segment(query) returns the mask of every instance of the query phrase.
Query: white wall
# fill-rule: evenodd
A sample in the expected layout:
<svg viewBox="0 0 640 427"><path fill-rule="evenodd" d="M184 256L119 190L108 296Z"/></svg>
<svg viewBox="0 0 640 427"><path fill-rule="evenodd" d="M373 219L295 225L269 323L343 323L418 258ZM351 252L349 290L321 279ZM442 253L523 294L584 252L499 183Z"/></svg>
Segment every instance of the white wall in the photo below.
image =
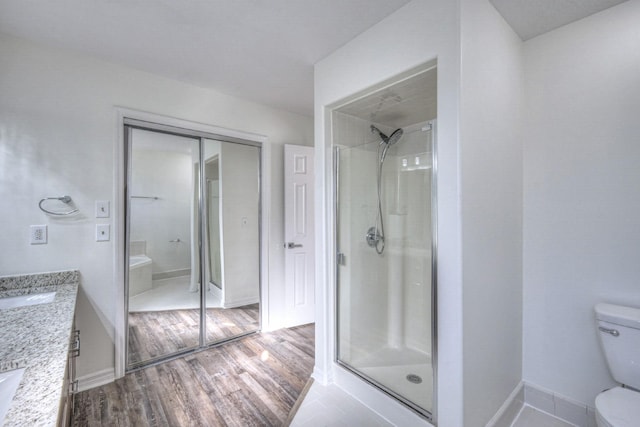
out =
<svg viewBox="0 0 640 427"><path fill-rule="evenodd" d="M333 363L334 345L333 292L334 264L334 249L332 240L333 210L331 193L333 185L330 144L328 106L426 62L437 58L438 68L439 179L438 183L439 281L438 304L440 308L439 335L438 400L441 404L438 408L439 426L462 426L462 327L460 257L460 226L458 192L458 111L459 63L457 3L446 0L414 0L318 63L315 68L315 125L317 186L316 209L316 224L318 269L316 275L317 314L316 319L316 363L314 377L321 382L331 381L336 377L344 378L343 386L353 385L351 392L380 411L392 406L394 415L402 412L365 386L349 380ZM413 418L396 419L400 425L416 422Z"/></svg>
<svg viewBox="0 0 640 427"><path fill-rule="evenodd" d="M461 155L464 321L464 378L465 426L485 425L521 380L522 368L522 144L520 129L523 98L521 40L487 0L462 0L461 5L462 32L461 93Z"/></svg>
<svg viewBox="0 0 640 427"><path fill-rule="evenodd" d="M524 380L591 406L600 391L612 385L598 341L594 324L593 306L601 301L640 307L640 264L638 260L640 236L640 45L640 1L632 0L526 42L524 50L526 64L527 120L524 153Z"/></svg>
<svg viewBox="0 0 640 427"><path fill-rule="evenodd" d="M284 300L283 197L283 143L308 145L312 143L312 118L277 110L200 88L60 50L49 48L6 36L0 36L0 180L0 228L4 232L0 247L0 271L1 275L79 268L82 282L77 318L83 337L83 349L78 366L78 374L82 376L115 366L113 340L117 287L123 284L113 280L114 254L113 242L95 243L95 223L114 220L95 220L94 215L94 200L112 200L114 192L114 148L118 137L116 105L218 126L266 135L272 147L271 176L271 200L267 200L271 223L267 232L270 237L269 260L269 305L272 311L272 326L282 325ZM71 221L49 218L39 211L37 204L41 197L70 194L80 209L80 215ZM29 224L49 224L49 241L48 245L32 246L28 244Z"/></svg>

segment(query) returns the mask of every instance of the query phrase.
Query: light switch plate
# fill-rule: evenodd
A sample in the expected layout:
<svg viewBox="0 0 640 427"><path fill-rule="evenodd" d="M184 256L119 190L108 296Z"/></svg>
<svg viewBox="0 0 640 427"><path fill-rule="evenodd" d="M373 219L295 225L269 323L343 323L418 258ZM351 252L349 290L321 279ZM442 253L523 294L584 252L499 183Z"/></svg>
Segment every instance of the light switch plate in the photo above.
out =
<svg viewBox="0 0 640 427"><path fill-rule="evenodd" d="M110 214L110 205L109 201L96 201L95 204L95 214L96 218L109 218Z"/></svg>
<svg viewBox="0 0 640 427"><path fill-rule="evenodd" d="M96 224L96 241L100 242L101 241L109 241L110 239L110 224Z"/></svg>

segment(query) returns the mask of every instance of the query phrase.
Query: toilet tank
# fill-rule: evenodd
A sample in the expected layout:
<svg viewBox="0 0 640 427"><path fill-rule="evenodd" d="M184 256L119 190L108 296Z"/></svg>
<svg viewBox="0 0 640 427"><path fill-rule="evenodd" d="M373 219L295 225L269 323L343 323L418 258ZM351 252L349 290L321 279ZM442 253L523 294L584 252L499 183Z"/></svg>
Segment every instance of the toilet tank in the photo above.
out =
<svg viewBox="0 0 640 427"><path fill-rule="evenodd" d="M603 303L598 303L595 308L599 339L602 345L609 369L614 379L618 382L636 389L640 389L640 309Z"/></svg>

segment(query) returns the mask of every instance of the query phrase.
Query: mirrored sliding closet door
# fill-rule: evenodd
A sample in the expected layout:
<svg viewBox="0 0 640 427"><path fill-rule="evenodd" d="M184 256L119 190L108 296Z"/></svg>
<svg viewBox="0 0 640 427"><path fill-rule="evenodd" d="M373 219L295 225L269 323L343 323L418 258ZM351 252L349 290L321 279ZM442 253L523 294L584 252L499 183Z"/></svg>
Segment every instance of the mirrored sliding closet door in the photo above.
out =
<svg viewBox="0 0 640 427"><path fill-rule="evenodd" d="M260 146L248 141L227 141L220 138L207 138L194 132L184 134L164 126L148 127L134 123L125 125L126 161L126 241L127 369L132 369L259 330L260 260Z"/></svg>

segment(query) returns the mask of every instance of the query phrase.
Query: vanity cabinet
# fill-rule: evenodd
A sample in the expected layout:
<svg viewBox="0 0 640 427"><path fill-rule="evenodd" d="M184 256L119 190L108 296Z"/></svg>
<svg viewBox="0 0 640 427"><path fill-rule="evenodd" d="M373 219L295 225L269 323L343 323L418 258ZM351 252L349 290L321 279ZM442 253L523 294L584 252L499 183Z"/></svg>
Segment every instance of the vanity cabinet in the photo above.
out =
<svg viewBox="0 0 640 427"><path fill-rule="evenodd" d="M79 354L79 333L76 329L75 320L75 311L78 292L80 285L80 275L78 270L53 272L0 277L0 296L47 295L53 294L53 300L36 298L38 303L25 305L3 310L0 314L0 359L3 364L10 367L25 367L21 381L24 386L17 388L4 419L0 423L7 426L67 426L72 422L73 394L77 387L75 380L75 359Z"/></svg>
<svg viewBox="0 0 640 427"><path fill-rule="evenodd" d="M80 354L80 331L76 327L74 318L72 332L69 344L69 349L63 385L63 390L58 417L57 426L62 427L70 426L73 418L74 402L74 397L77 390L78 382L76 378L76 359Z"/></svg>

